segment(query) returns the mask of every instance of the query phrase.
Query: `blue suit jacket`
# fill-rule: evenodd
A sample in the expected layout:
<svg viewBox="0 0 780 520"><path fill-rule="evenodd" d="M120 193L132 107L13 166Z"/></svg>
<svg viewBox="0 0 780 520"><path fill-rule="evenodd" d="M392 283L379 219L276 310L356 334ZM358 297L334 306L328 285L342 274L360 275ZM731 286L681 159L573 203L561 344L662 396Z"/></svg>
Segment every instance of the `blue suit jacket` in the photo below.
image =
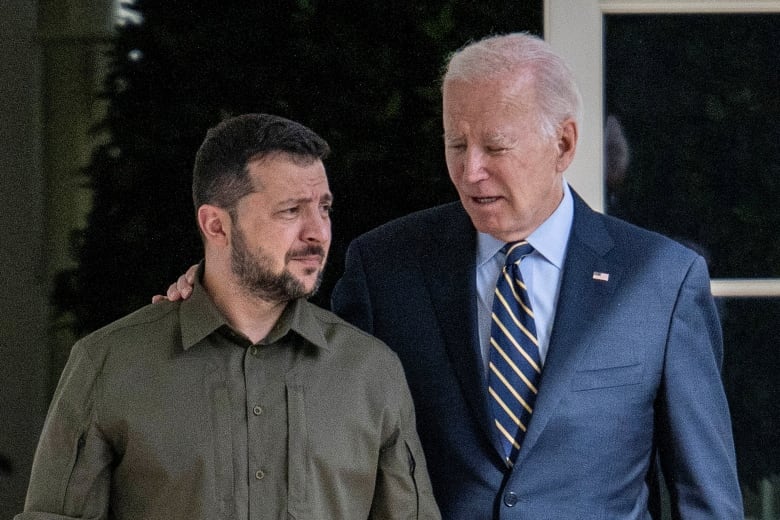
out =
<svg viewBox="0 0 780 520"><path fill-rule="evenodd" d="M386 342L402 360L415 402L419 430L438 503L445 519L644 519L658 516L657 467L662 468L677 518L743 518L729 415L720 377L722 338L704 259L671 240L593 211L575 194L575 211L555 320L534 414L513 471L506 470L500 455L500 445L489 416L486 382L478 345L475 275L476 232L460 203L444 205L398 219L357 238L348 249L345 273L332 294L336 313ZM593 272L609 273L608 281L594 280Z"/></svg>

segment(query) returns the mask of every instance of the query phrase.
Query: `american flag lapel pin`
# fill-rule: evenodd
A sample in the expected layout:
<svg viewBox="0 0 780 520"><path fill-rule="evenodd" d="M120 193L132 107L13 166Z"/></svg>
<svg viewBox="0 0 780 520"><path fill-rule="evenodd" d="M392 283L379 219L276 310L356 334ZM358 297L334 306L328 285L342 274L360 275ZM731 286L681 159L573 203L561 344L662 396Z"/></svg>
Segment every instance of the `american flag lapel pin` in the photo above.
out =
<svg viewBox="0 0 780 520"><path fill-rule="evenodd" d="M606 282L609 280L609 273L599 272L593 272L593 280L599 281Z"/></svg>

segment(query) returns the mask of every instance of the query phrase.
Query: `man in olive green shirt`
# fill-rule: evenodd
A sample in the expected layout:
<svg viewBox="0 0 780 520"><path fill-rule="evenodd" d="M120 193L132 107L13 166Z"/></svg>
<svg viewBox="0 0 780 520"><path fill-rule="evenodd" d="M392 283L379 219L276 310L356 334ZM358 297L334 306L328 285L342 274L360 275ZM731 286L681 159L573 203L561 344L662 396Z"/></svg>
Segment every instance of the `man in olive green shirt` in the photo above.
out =
<svg viewBox="0 0 780 520"><path fill-rule="evenodd" d="M77 518L172 519L298 519L439 518L415 426L413 406L400 362L385 345L304 299L318 288L330 243L330 191L322 162L329 146L311 130L289 120L267 115L244 115L226 121L210 131L197 155L193 178L193 193L205 254L191 300L150 305L86 337L75 345L52 403L37 450L24 512L16 520Z"/></svg>

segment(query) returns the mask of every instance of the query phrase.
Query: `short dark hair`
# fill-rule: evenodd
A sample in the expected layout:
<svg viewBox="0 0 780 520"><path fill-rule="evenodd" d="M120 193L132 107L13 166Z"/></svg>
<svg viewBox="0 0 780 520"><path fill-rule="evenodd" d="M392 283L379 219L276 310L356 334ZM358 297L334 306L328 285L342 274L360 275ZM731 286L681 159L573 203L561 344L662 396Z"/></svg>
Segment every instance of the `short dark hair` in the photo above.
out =
<svg viewBox="0 0 780 520"><path fill-rule="evenodd" d="M196 155L193 171L192 193L195 210L204 204L211 204L231 211L239 199L253 191L252 182L247 168L249 163L276 153L287 154L292 160L305 164L324 159L331 152L327 142L310 129L299 123L277 116L266 114L244 114L224 120L209 130Z"/></svg>

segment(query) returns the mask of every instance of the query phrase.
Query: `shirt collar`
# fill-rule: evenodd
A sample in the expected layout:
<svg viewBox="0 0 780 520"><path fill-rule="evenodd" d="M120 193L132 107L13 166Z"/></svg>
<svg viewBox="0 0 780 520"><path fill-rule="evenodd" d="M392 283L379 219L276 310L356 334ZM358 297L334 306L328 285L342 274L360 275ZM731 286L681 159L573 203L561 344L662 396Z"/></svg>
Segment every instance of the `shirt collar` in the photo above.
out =
<svg viewBox="0 0 780 520"><path fill-rule="evenodd" d="M216 307L200 281L202 275L203 265L202 262L195 277L192 295L181 303L180 310L181 337L183 349L187 350L223 326L230 328L228 323ZM277 322L262 343L267 344L277 341L292 331L314 345L327 350L329 348L321 326L315 317L310 303L303 299L296 299L288 304Z"/></svg>
<svg viewBox="0 0 780 520"><path fill-rule="evenodd" d="M562 269L573 219L573 198L568 184L563 182L563 199L552 215L545 220L527 239L534 249L548 261L559 269ZM477 232L477 266L480 267L491 260L506 243L486 233Z"/></svg>
<svg viewBox="0 0 780 520"><path fill-rule="evenodd" d="M216 307L200 281L203 269L202 261L194 280L192 296L181 303L179 310L182 342L183 350L187 350L221 327L228 324Z"/></svg>
<svg viewBox="0 0 780 520"><path fill-rule="evenodd" d="M275 342L282 338L292 331L310 343L318 347L326 350L330 350L329 346L325 338L321 324L316 318L312 308L314 305L303 299L297 299L290 302L285 309L277 322L268 335L261 343L268 344Z"/></svg>

